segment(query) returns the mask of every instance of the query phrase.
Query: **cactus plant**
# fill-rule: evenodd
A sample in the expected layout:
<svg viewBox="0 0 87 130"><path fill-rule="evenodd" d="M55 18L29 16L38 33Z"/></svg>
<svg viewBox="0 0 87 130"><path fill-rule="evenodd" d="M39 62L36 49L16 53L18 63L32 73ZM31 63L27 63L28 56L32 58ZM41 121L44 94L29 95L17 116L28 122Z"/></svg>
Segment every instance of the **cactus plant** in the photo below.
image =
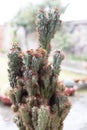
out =
<svg viewBox="0 0 87 130"><path fill-rule="evenodd" d="M19 128L19 130L62 130L63 128L63 122L67 115L70 109L70 103L67 96L66 97L65 92L64 93L65 88L62 82L59 82L58 78L60 71L60 67L61 63L64 58L64 55L59 50L55 51L53 58L53 62L52 64L48 61L50 50L51 52L50 42L58 28L60 28L61 23L59 14L58 9L53 9L55 10L49 10L49 12L43 11L45 10L40 10L38 15L37 17L37 21L36 23L38 36L40 44L39 48L35 50L31 49L32 50L28 50L24 53L22 52L20 47L18 44L14 44L9 54L8 55L9 61L8 65L9 67L8 71L9 73L9 77L10 85L12 88L10 92L10 96L12 103L12 108L15 113L15 117L14 120L17 125Z"/></svg>

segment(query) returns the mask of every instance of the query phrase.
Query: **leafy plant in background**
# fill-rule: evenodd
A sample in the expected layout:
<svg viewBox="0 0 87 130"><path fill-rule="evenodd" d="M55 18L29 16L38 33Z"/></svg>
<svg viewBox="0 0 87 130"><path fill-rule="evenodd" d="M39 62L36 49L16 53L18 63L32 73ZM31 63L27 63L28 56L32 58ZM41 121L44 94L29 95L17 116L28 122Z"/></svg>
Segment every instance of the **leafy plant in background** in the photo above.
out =
<svg viewBox="0 0 87 130"><path fill-rule="evenodd" d="M66 25L62 25L61 31L56 33L55 37L52 42L55 43L53 47L53 51L55 48L60 48L60 49L64 51L62 52L65 52L67 54L71 52L71 50L72 46L73 46L70 38L70 34L66 33L68 32L66 31L64 26Z"/></svg>
<svg viewBox="0 0 87 130"><path fill-rule="evenodd" d="M8 55L9 61L9 65L8 63L9 69L8 68L9 75L9 79L11 88L12 88L10 92L10 97L13 105L12 106L13 111L15 112L15 116L14 120L17 125L19 128L19 130L62 130L63 128L63 122L68 113L70 109L70 103L67 96L66 96L64 91L65 89L64 85L60 81L59 83L58 78L60 71L60 67L61 63L64 58L64 55L58 50L55 51L53 57L53 62L51 65L48 60L51 49L51 45L50 44L51 40L54 36L55 32L60 28L61 23L59 13L57 9L53 9L55 10L50 10L47 12L43 10L40 10L37 17L37 29L38 37L40 44L39 48L35 50L31 49L32 50L28 50L24 53L22 52L20 47L18 44L14 44Z"/></svg>

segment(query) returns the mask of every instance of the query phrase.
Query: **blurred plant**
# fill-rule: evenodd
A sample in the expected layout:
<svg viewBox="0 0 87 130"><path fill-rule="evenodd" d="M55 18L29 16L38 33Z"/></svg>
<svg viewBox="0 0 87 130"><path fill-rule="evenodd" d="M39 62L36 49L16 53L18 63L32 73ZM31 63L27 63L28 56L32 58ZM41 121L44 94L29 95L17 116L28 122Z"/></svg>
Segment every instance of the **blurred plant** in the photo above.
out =
<svg viewBox="0 0 87 130"><path fill-rule="evenodd" d="M15 27L13 27L10 33L11 39L12 42L15 43L19 41L17 33L17 28Z"/></svg>
<svg viewBox="0 0 87 130"><path fill-rule="evenodd" d="M21 27L23 27L25 34L25 38L26 42L25 42L27 49L28 47L28 37L29 33L35 31L35 20L36 12L37 8L36 7L32 5L28 5L28 6L20 10L19 11L12 21L11 20L11 24L14 28L14 25L16 27L16 31Z"/></svg>
<svg viewBox="0 0 87 130"><path fill-rule="evenodd" d="M53 64L50 64L48 60L50 51L51 51L50 43L55 33L60 26L61 22L59 19L59 13L58 9L54 9L50 10L47 12L41 9L37 17L37 31L40 44L40 47L35 50L31 49L26 51L24 55L22 51L18 44L14 44L8 56L9 60L9 65L8 63L9 69L8 68L9 75L9 79L12 89L10 93L10 97L12 101L12 108L16 115L14 120L17 125L19 128L19 130L62 130L63 128L63 122L68 113L70 109L70 103L67 96L65 94L65 88L61 81L59 83L58 78L60 71L60 67L61 63L64 58L64 56L59 50L55 51L53 58Z"/></svg>
<svg viewBox="0 0 87 130"><path fill-rule="evenodd" d="M56 33L55 37L52 42L55 43L53 47L53 51L55 48L60 48L62 50L66 53L67 53L67 54L71 52L71 48L73 48L73 43L71 42L70 35L65 28L67 28L65 27L67 26L62 24L61 31Z"/></svg>

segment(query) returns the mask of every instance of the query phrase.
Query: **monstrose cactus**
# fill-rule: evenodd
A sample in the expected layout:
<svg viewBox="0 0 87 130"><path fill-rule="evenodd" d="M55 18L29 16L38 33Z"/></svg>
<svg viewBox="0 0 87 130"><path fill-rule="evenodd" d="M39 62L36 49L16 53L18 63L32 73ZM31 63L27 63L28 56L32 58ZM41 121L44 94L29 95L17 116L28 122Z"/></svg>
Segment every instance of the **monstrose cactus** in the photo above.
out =
<svg viewBox="0 0 87 130"><path fill-rule="evenodd" d="M37 25L37 31L39 39L40 45L36 50L30 49L32 50L28 50L24 53L22 52L20 47L18 44L14 44L8 55L9 61L8 65L9 67L8 71L9 73L9 77L10 85L12 88L10 92L10 96L12 103L12 109L15 113L15 117L14 120L20 130L62 130L63 128L63 122L68 113L70 109L70 103L67 96L65 94L65 88L62 82L59 82L58 77L59 75L61 62L64 58L63 54L58 50L54 52L53 58L53 62L52 64L48 61L50 50L51 52L51 47L50 42L58 28L60 28L61 22L59 19L59 13L57 9L53 9L55 10L50 10L47 12L43 10L40 10L38 15L37 18L36 27Z"/></svg>

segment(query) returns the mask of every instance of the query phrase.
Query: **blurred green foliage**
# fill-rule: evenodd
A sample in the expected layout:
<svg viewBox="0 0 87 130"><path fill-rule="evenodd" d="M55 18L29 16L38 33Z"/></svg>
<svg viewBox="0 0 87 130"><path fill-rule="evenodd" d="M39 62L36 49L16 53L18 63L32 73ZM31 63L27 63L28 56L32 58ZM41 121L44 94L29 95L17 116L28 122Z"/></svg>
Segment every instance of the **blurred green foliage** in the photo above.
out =
<svg viewBox="0 0 87 130"><path fill-rule="evenodd" d="M67 57L68 59L76 61L87 61L87 56L86 55L84 56L80 56L73 54L69 54Z"/></svg>
<svg viewBox="0 0 87 130"><path fill-rule="evenodd" d="M53 51L54 49L58 49L58 48L62 50L66 53L66 52L70 52L70 51L72 47L72 43L70 38L70 34L66 32L68 31L65 29L65 25L63 25L62 24L61 29L60 31L56 33L55 37L52 42L52 43L56 43L53 45Z"/></svg>

